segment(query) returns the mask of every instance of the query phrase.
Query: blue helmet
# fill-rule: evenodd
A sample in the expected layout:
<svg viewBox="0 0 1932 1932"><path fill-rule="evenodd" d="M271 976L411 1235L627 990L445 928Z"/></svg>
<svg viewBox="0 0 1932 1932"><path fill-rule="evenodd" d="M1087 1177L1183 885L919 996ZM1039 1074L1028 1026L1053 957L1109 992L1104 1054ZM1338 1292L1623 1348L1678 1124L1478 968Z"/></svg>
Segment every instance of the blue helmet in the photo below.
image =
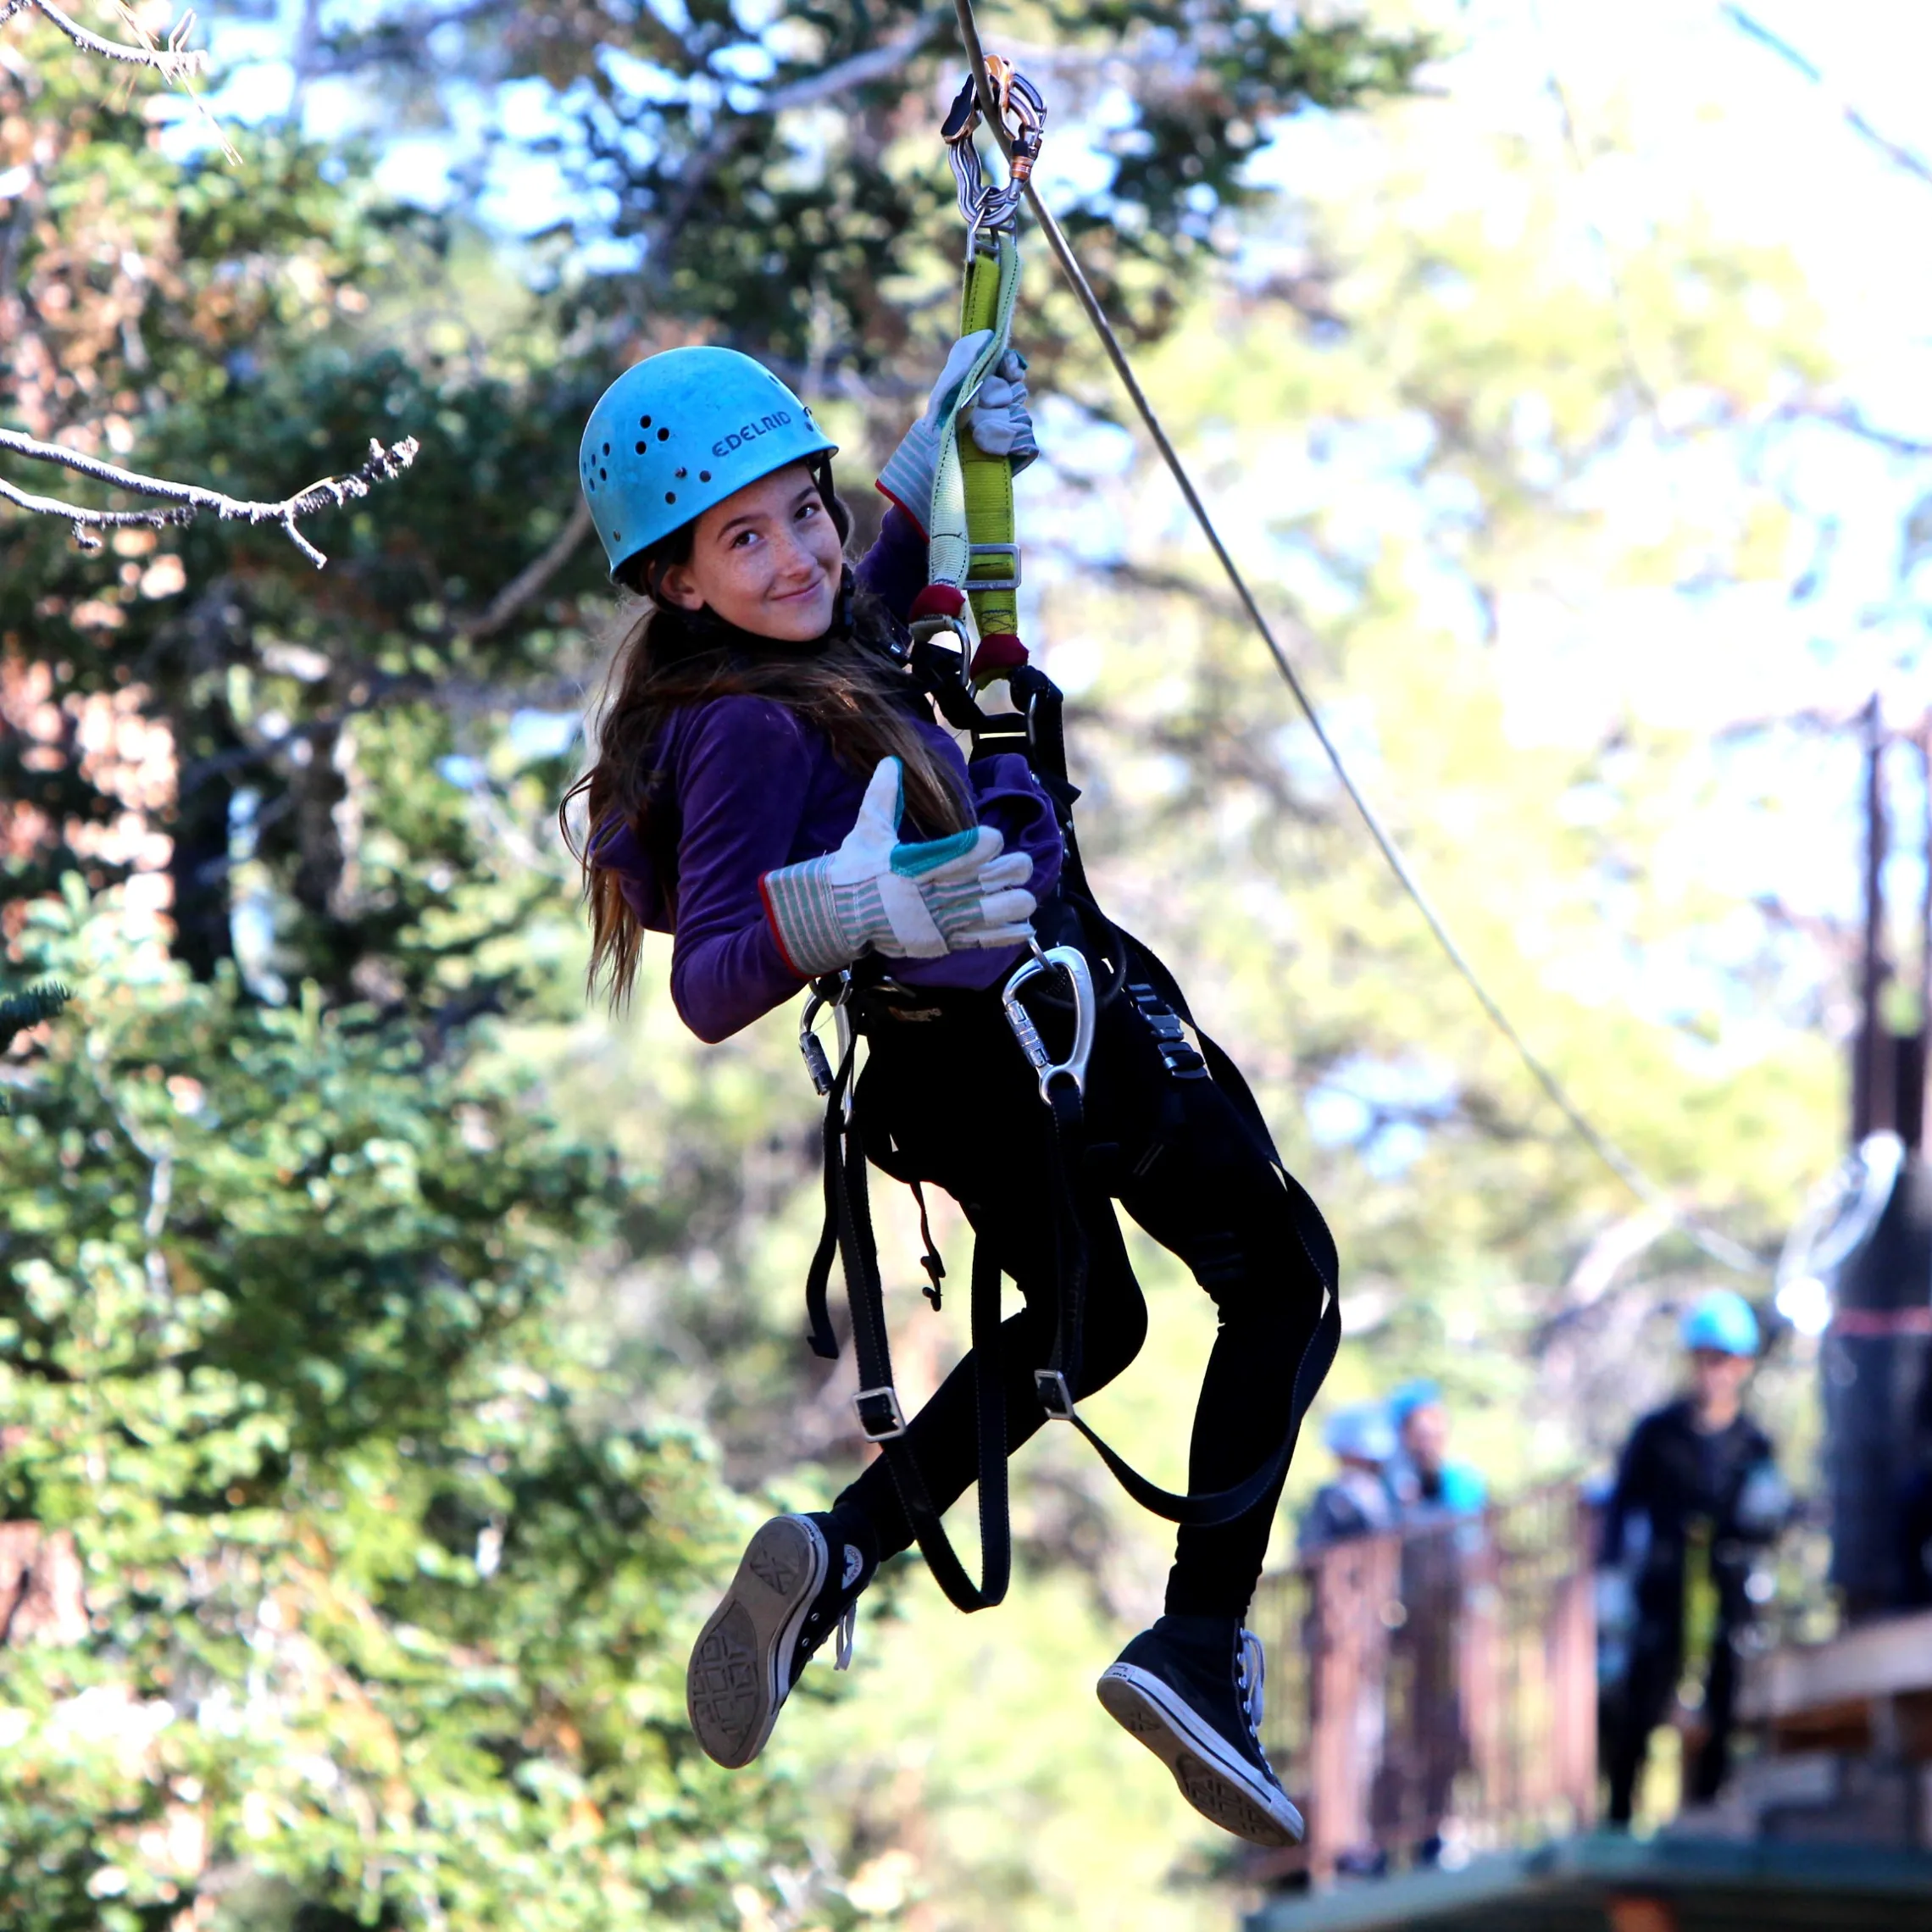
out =
<svg viewBox="0 0 1932 1932"><path fill-rule="evenodd" d="M808 407L778 378L750 357L719 347L687 347L661 352L631 367L605 391L590 416L580 446L579 474L586 501L613 575L623 564L752 483L791 464L836 452L836 446L818 428Z"/></svg>
<svg viewBox="0 0 1932 1932"><path fill-rule="evenodd" d="M1713 1290L1701 1296L1683 1318L1680 1329L1682 1343L1688 1350L1707 1350L1735 1356L1755 1356L1760 1345L1759 1324L1751 1306L1739 1295L1729 1290Z"/></svg>
<svg viewBox="0 0 1932 1932"><path fill-rule="evenodd" d="M1377 1463L1390 1462L1398 1448L1395 1431L1385 1407L1375 1402L1357 1402L1337 1409L1328 1417L1322 1435L1325 1445L1335 1455Z"/></svg>
<svg viewBox="0 0 1932 1932"><path fill-rule="evenodd" d="M1391 1421L1398 1430L1405 1424L1410 1415L1419 1409L1441 1406L1444 1399L1441 1385L1431 1379L1417 1378L1399 1385L1387 1397L1387 1406Z"/></svg>

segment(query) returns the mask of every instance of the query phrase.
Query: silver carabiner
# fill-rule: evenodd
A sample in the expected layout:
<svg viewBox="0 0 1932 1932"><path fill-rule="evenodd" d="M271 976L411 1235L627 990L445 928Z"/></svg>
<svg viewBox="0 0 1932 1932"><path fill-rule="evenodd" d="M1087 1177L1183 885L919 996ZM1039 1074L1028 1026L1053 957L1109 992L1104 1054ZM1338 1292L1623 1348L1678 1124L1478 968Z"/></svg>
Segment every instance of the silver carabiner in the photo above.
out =
<svg viewBox="0 0 1932 1932"><path fill-rule="evenodd" d="M799 1024L798 1045L815 1091L821 1098L830 1094L834 1080L833 1066L813 1027L824 1006L833 1006L839 1061L841 1065L852 1043L852 1035L846 1003L850 991L849 976L842 975L840 992L830 999L815 991L810 996Z"/></svg>
<svg viewBox="0 0 1932 1932"><path fill-rule="evenodd" d="M822 1098L830 1094L834 1075L825 1050L814 1030L814 1023L827 1001L815 991L810 997L801 1019L798 1033L799 1048L816 1094Z"/></svg>
<svg viewBox="0 0 1932 1932"><path fill-rule="evenodd" d="M1076 1092L1084 1101L1086 1075L1096 1032L1096 1002L1091 970L1083 954L1075 947L1065 945L1042 951L1035 941L1032 958L1023 962L1010 976L1002 991L1002 1005L1009 1026L1038 1078L1041 1100L1051 1107L1052 1082L1063 1076L1072 1080ZM1019 990L1035 978L1052 969L1065 974L1074 1004L1074 1039L1066 1059L1053 1061L1031 1016L1017 999Z"/></svg>

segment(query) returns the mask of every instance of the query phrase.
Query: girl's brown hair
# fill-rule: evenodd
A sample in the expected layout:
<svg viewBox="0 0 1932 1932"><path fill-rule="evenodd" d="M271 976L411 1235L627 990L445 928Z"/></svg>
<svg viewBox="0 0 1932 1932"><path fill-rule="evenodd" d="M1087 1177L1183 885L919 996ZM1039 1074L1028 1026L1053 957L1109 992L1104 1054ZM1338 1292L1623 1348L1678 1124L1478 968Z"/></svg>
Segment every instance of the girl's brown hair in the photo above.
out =
<svg viewBox="0 0 1932 1932"><path fill-rule="evenodd" d="M595 713L596 760L567 791L559 811L566 841L581 865L593 941L587 981L593 991L602 980L613 1008L627 1002L635 980L643 929L613 870L598 861L599 850L619 825L628 826L663 880L675 877L676 831L663 795L665 774L655 763L665 726L674 713L728 695L756 694L782 704L824 735L839 764L863 780L889 755L902 761L908 810L917 828L930 837L963 830L974 819L956 782L914 726L917 712L909 680L880 647L889 638L890 620L880 604L848 575L841 607L851 613L821 647L773 645L723 625L707 610L692 615L671 604L650 602L616 648ZM616 571L624 586L648 597L660 569L689 560L696 525L688 525ZM850 514L821 477L820 487L842 539L850 533ZM580 847L570 820L571 806L581 796L586 804Z"/></svg>

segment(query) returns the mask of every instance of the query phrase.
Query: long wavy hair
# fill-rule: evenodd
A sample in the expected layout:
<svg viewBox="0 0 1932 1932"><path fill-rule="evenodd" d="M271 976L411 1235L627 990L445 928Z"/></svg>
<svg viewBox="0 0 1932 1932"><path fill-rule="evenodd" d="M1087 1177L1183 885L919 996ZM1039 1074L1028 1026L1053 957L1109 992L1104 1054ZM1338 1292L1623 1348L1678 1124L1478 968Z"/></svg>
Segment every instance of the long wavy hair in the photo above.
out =
<svg viewBox="0 0 1932 1932"><path fill-rule="evenodd" d="M619 641L593 716L594 761L566 792L558 812L565 841L580 864L593 943L586 983L594 994L601 980L613 1009L627 1003L635 981L644 928L624 896L618 873L600 862L599 852L618 826L628 826L663 880L675 878L678 826L658 757L672 714L729 695L755 694L782 704L824 736L839 764L864 780L887 755L902 760L908 814L921 833L936 837L969 826L974 817L955 780L915 727L919 705L908 678L887 653L892 620L877 600L847 570L837 619L824 641L802 646L765 641L724 624L707 609L695 613L651 597L659 572L690 559L695 522L619 568L618 581L647 602ZM843 542L850 535L851 514L830 487L829 469L820 469L819 486ZM582 798L581 844L571 807Z"/></svg>

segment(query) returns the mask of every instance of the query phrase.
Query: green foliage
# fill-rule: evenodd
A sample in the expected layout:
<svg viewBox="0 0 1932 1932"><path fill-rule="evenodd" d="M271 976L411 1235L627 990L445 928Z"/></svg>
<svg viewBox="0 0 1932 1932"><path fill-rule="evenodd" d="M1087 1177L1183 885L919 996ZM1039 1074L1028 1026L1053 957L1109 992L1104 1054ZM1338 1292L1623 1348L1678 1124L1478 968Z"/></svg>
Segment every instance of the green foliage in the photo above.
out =
<svg viewBox="0 0 1932 1932"><path fill-rule="evenodd" d="M423 37L386 21L338 36L336 58L421 96L424 81L458 84L479 65L550 83L561 123L536 145L563 168L572 192L559 233L608 265L593 272L570 263L558 291L564 312L613 343L693 328L822 380L849 373L871 382L899 367L925 297L952 276L960 233L931 105L943 79L964 72L950 14L911 0L863 6L692 4L674 23L647 5L552 4L540 22L497 0L465 12L466 51L446 65ZM1096 281L1131 330L1156 332L1171 324L1192 274L1234 240L1224 216L1252 198L1241 172L1283 119L1309 107L1345 108L1405 91L1432 41L1349 15L1319 24L1243 0L1192 0L1179 8L1139 0L1069 0L1044 10L987 11L980 28L995 52L1011 34L1051 42L1061 78L1049 85L1049 139L1083 143L1098 75L1128 75L1098 148L1108 172L1066 217ZM896 47L903 57L818 97L819 80L858 57ZM1047 367L1064 344L1059 322L1030 336L1030 353ZM813 112L774 113L767 104L802 90Z"/></svg>
<svg viewBox="0 0 1932 1932"><path fill-rule="evenodd" d="M684 1723L675 1624L736 1527L698 1442L681 1430L595 1424L596 1380L553 1313L571 1248L597 1232L610 1191L602 1160L545 1122L525 1084L431 1061L353 1009L325 1011L314 991L280 1010L238 1001L230 976L198 985L162 959L151 924L73 901L36 907L23 941L33 963L70 977L79 1002L1 1133L0 1403L9 1422L0 1513L73 1533L84 1560L90 1634L82 1644L19 1646L6 1654L0 1917L27 1931L91 1922L130 1926L243 1880L376 1921L468 1925L714 1924L732 1881L759 1877L789 1846L783 1790L721 1779L697 1757Z"/></svg>

